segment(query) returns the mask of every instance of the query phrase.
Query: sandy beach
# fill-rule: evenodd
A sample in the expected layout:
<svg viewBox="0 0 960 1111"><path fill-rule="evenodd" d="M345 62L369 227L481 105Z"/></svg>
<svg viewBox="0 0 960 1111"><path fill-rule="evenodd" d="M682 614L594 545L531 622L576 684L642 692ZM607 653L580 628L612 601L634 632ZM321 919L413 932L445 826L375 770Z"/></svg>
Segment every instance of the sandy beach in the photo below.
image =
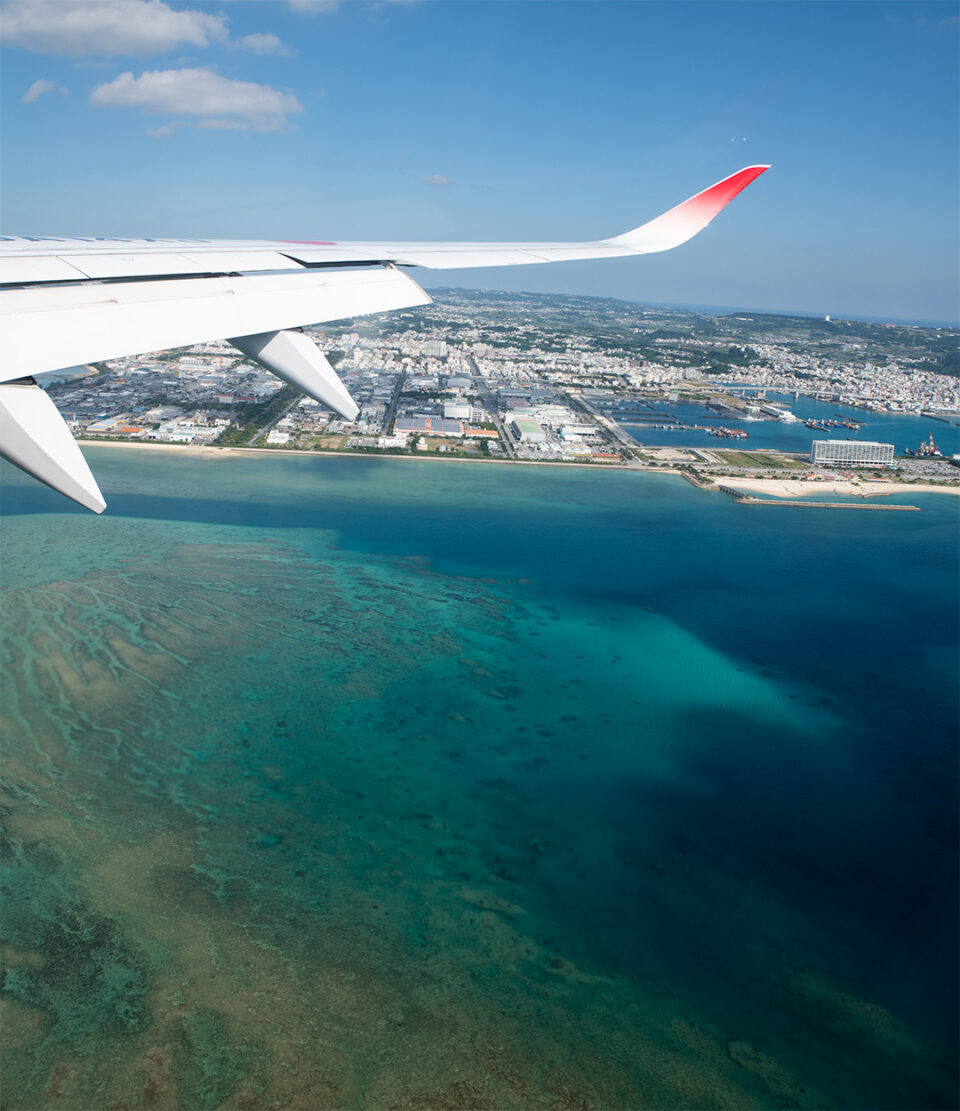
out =
<svg viewBox="0 0 960 1111"><path fill-rule="evenodd" d="M188 455L202 457L211 457L218 454L235 455L245 451L270 451L274 449L259 449L216 447L211 445L181 444L167 442L123 440L91 438L77 438L76 442L82 446L107 446L148 450L171 451Z"/></svg>
<svg viewBox="0 0 960 1111"><path fill-rule="evenodd" d="M424 453L392 453L381 451L348 451L332 450L312 451L284 448L236 447L220 447L212 445L179 444L167 442L100 439L78 439L77 443L83 446L108 446L141 450L156 450L209 458L225 455L237 456L250 454L281 455L316 458L333 456L366 459L422 460L440 462L517 466L581 468L621 470L626 469L647 469L631 463L626 465L614 461L584 462L553 460L496 458ZM658 467L656 473L680 473L672 468Z"/></svg>
<svg viewBox="0 0 960 1111"><path fill-rule="evenodd" d="M942 493L960 495L960 483L951 485L943 483L905 483L878 481L825 481L794 479L759 479L735 477L716 477L717 484L737 490L781 498L797 498L828 494L835 494L858 498L886 496L901 494Z"/></svg>

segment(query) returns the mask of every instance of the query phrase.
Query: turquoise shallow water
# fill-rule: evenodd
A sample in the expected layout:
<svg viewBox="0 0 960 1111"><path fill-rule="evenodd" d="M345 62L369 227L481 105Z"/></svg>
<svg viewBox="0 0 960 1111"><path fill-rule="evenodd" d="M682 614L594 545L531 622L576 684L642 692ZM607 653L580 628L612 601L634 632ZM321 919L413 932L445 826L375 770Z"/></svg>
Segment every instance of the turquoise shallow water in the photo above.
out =
<svg viewBox="0 0 960 1111"><path fill-rule="evenodd" d="M3 471L4 737L5 1100L10 1107L952 1107L955 1102L956 925L957 501L940 495L919 499L923 512L755 511L667 476L404 461L205 456L105 448L89 452L111 507L102 519L82 513L9 469Z"/></svg>

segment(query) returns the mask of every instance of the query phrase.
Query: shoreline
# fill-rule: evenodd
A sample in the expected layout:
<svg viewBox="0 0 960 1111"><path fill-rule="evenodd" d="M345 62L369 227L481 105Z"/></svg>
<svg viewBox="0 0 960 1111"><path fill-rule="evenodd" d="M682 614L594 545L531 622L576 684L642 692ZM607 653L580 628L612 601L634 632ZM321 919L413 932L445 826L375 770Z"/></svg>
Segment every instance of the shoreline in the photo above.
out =
<svg viewBox="0 0 960 1111"><path fill-rule="evenodd" d="M960 497L960 483L913 483L874 481L853 482L840 480L764 479L696 473L696 482L690 473L673 467L649 467L631 461L620 464L484 458L422 454L370 453L334 450L313 452L286 448L230 447L121 440L77 439L77 443L86 446L102 446L151 451L167 451L197 457L252 455L289 456L307 458L330 457L364 459L417 460L441 463L456 463L504 466L570 468L653 474L670 474L682 477L699 489L721 491L722 487L783 499L795 499L826 494L839 494L861 499L906 494L945 493Z"/></svg>
<svg viewBox="0 0 960 1111"><path fill-rule="evenodd" d="M665 474L680 474L680 470L664 467L650 468L632 463L594 463L551 460L529 460L467 457L430 454L402 454L382 452L343 451L339 450L307 451L287 448L233 447L217 447L213 445L179 444L153 441L141 442L124 440L76 439L77 443L84 446L106 446L150 450L170 451L199 456L257 454L274 456L279 455L307 458L339 457L345 458L406 460L494 465L572 468L597 470L636 471Z"/></svg>

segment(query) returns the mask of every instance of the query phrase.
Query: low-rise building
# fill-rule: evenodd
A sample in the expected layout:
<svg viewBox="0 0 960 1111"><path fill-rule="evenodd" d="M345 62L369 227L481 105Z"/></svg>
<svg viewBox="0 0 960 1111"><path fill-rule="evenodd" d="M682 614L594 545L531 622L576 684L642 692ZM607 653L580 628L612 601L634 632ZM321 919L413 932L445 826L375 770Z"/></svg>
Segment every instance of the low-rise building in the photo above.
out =
<svg viewBox="0 0 960 1111"><path fill-rule="evenodd" d="M415 417L400 417L396 418L393 431L395 436L406 435L412 433L421 433L436 436L461 436L465 433L462 421L449 419L433 416L417 416Z"/></svg>
<svg viewBox="0 0 960 1111"><path fill-rule="evenodd" d="M543 429L536 421L524 418L518 418L512 421L512 428L515 435L522 443L544 443L547 438Z"/></svg>

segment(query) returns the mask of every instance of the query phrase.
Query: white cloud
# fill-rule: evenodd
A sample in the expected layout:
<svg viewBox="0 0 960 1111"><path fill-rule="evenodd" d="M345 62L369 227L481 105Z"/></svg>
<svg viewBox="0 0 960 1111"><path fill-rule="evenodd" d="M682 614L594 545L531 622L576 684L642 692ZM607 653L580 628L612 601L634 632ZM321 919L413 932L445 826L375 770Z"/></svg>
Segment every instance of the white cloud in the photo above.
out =
<svg viewBox="0 0 960 1111"><path fill-rule="evenodd" d="M444 175L438 174L432 174L423 179L424 183L435 186L447 186L452 184L451 180Z"/></svg>
<svg viewBox="0 0 960 1111"><path fill-rule="evenodd" d="M250 82L230 80L204 68L183 68L173 70L147 71L136 77L130 72L123 73L112 81L97 87L90 96L90 104L101 107L139 107L146 113L201 117L200 126L224 129L266 131L282 129L287 126L287 115L303 112L303 107L293 94Z"/></svg>
<svg viewBox="0 0 960 1111"><path fill-rule="evenodd" d="M233 41L232 45L240 49L246 50L259 55L284 56L293 56L298 52L284 43L277 36L271 33L252 33Z"/></svg>
<svg viewBox="0 0 960 1111"><path fill-rule="evenodd" d="M172 135L176 129L174 123L169 123L153 129L147 129L147 134L153 137L166 137Z"/></svg>
<svg viewBox="0 0 960 1111"><path fill-rule="evenodd" d="M67 90L63 87L52 81L44 79L39 79L32 84L22 98L22 102L28 104L34 102L46 92L57 91L66 96Z"/></svg>
<svg viewBox="0 0 960 1111"><path fill-rule="evenodd" d="M195 10L175 10L161 0L5 0L0 13L0 36L7 43L40 52L80 56L138 54L167 51L183 45L204 47L213 41L224 41L227 36L226 17Z"/></svg>

